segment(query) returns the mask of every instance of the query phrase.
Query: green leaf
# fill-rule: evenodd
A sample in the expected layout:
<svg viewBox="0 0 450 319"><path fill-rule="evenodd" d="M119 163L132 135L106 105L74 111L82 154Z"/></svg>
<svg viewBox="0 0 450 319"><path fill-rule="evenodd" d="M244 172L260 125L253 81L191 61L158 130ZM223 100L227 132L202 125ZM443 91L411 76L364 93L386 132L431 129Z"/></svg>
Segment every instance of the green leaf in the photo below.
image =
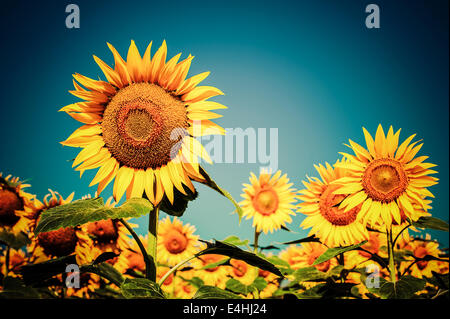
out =
<svg viewBox="0 0 450 319"><path fill-rule="evenodd" d="M239 281L233 278L230 278L226 283L226 287L227 289L232 291L232 292L241 294L246 295L249 293L248 288L248 287Z"/></svg>
<svg viewBox="0 0 450 319"><path fill-rule="evenodd" d="M219 187L210 177L205 171L202 167L199 167L200 171L200 174L204 177L206 181L202 182L201 183L206 185L213 189L222 195L226 197L232 202L236 209L236 211L239 217L239 222L240 224L243 215L243 211L241 207L240 206L227 191Z"/></svg>
<svg viewBox="0 0 450 319"><path fill-rule="evenodd" d="M124 280L120 272L117 271L113 266L108 263L105 262L97 264L96 265L94 261L94 264L90 265L85 265L81 267L80 268L80 272L87 272L96 274L108 280L113 283L117 286L120 287Z"/></svg>
<svg viewBox="0 0 450 319"><path fill-rule="evenodd" d="M0 231L0 243L3 243L12 248L16 250L17 250L31 243L31 242L27 235L23 232L21 232L16 235L12 233L10 233L6 231Z"/></svg>
<svg viewBox="0 0 450 319"><path fill-rule="evenodd" d="M198 289L193 298L194 299L242 299L241 297L235 294L216 287L210 286L205 285Z"/></svg>
<svg viewBox="0 0 450 319"><path fill-rule="evenodd" d="M190 279L187 279L180 275L179 276L183 281L187 282L193 286L197 288L204 286L204 284L203 280L198 277L194 277Z"/></svg>
<svg viewBox="0 0 450 319"><path fill-rule="evenodd" d="M35 233L47 232L61 228L69 227L73 227L87 223L102 220L126 218L132 217L137 218L150 212L154 208L149 201L143 198L132 198L128 200L121 206L116 208L103 206L103 198L79 200L67 204L54 207L42 213L40 221L36 228Z"/></svg>
<svg viewBox="0 0 450 319"><path fill-rule="evenodd" d="M421 279L407 275L403 277L395 283L388 281L382 277L379 277L379 287L366 286L369 291L370 292L381 297L383 299L409 299L414 297L415 293L423 289L425 286L426 281L423 279ZM365 284L365 276L360 277Z"/></svg>
<svg viewBox="0 0 450 319"><path fill-rule="evenodd" d="M5 277L3 280L3 291L0 292L0 299L4 298L5 299L35 299L40 298L39 291L31 287L27 287L20 278L14 277Z"/></svg>
<svg viewBox="0 0 450 319"><path fill-rule="evenodd" d="M431 229L445 231L449 232L449 224L446 222L440 219L435 217L430 217L425 216L421 217L416 221L412 223L413 226L421 228Z"/></svg>
<svg viewBox="0 0 450 319"><path fill-rule="evenodd" d="M45 261L40 263L22 265L20 272L26 285L33 285L44 282L52 277L65 272L67 265L76 264L76 260L75 255L71 255Z"/></svg>
<svg viewBox="0 0 450 319"><path fill-rule="evenodd" d="M128 299L164 299L166 298L164 293L161 289L158 284L150 280L143 278L137 278L131 279L127 278L121 285L121 292L124 297Z"/></svg>
<svg viewBox="0 0 450 319"><path fill-rule="evenodd" d="M254 288L255 289L259 291L260 291L264 290L267 286L268 285L267 281L263 278L261 277L257 277L253 282L253 283L249 285L250 289Z"/></svg>
<svg viewBox="0 0 450 319"><path fill-rule="evenodd" d="M199 256L207 254L217 254L227 256L231 258L245 261L248 264L273 273L283 278L283 275L277 267L265 258L259 256L241 249L236 246L216 240L214 243L206 242L208 247L204 250L196 254L196 256Z"/></svg>
<svg viewBox="0 0 450 319"><path fill-rule="evenodd" d="M248 245L249 241L250 240L242 240L238 237L233 235L228 237L221 241L223 242L237 246L243 246Z"/></svg>
<svg viewBox="0 0 450 319"><path fill-rule="evenodd" d="M188 206L189 201L193 201L197 198L198 194L197 192L193 193L190 189L183 185L183 187L187 195L182 194L182 193L174 187L174 202L172 203L168 200L167 196L164 196L160 204L160 209L170 215L179 217L183 215Z"/></svg>
<svg viewBox="0 0 450 319"><path fill-rule="evenodd" d="M320 242L320 240L314 235L312 235L310 236L296 240L282 243L280 244L285 245L297 244L307 242Z"/></svg>
<svg viewBox="0 0 450 319"><path fill-rule="evenodd" d="M200 269L201 270L211 269L222 265L230 265L229 260L230 262L230 258L226 258L222 260L220 260L220 261L208 264Z"/></svg>
<svg viewBox="0 0 450 319"><path fill-rule="evenodd" d="M314 267L304 267L306 268L302 268L295 270L293 274L295 278L298 282L311 281L325 280L327 278L326 273L322 272L318 270Z"/></svg>
<svg viewBox="0 0 450 319"><path fill-rule="evenodd" d="M321 263L329 260L341 254L358 248L368 242L367 241L367 240L358 244L344 247L330 248L317 258L312 265L317 265Z"/></svg>

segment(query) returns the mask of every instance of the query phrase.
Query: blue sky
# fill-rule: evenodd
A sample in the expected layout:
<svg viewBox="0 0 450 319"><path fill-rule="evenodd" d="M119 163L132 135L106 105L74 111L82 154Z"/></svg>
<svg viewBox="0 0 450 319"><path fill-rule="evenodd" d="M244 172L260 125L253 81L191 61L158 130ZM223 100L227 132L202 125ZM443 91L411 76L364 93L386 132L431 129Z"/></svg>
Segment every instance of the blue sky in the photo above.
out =
<svg viewBox="0 0 450 319"><path fill-rule="evenodd" d="M105 43L110 41L124 56L132 38L142 52L151 40L158 46L165 38L170 57L182 51L185 58L189 53L195 56L189 75L212 71L205 84L219 87L226 95L213 99L229 107L216 122L226 128L278 128L278 166L298 188L307 175L317 175L312 164L336 161L339 152L345 151L348 138L363 144L362 125L374 134L379 122L387 129L389 125L402 129L401 140L414 133L425 142L420 154L430 156L430 161L438 165L440 183L430 189L436 196L433 203L432 215L449 220L449 194L448 7L448 1L377 1L381 9L381 29L368 29L364 26L366 1L341 1L149 1L77 1L81 12L81 29L68 29L64 26L66 1L32 3L9 1L4 3L0 16L1 36L4 44L0 53L2 61L2 98L0 171L29 180L32 185L31 191L42 198L50 187L66 196L74 191L77 198L96 191L88 186L95 172L86 172L82 178L72 169L70 160L76 156L77 150L59 145L80 124L63 113L56 112L63 106L78 101L67 92L72 88L71 74L77 72L93 78L102 74L91 56L95 54L111 65L113 58ZM231 203L213 191L199 184L199 199L190 204L182 220L195 225L200 236L205 239L222 239L230 235L252 238L251 222L245 221L239 225ZM216 181L238 200L251 171L258 172L259 164L222 164L204 167ZM289 226L295 233L281 231L261 238L262 245L301 238L308 234L298 227L304 217L298 214ZM448 234L435 231L431 233L448 247ZM146 232L147 220L143 218L137 221L141 233ZM113 191L110 186L102 196L109 197Z"/></svg>

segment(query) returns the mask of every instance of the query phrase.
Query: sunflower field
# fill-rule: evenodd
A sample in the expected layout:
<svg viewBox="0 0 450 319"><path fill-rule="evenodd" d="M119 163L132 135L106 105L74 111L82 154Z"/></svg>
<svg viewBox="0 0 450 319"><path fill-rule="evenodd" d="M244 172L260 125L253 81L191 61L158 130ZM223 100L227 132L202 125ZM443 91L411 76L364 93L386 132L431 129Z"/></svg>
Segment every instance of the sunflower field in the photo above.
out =
<svg viewBox="0 0 450 319"><path fill-rule="evenodd" d="M223 94L217 87L199 85L210 72L187 77L193 56L180 60L181 54L168 58L166 42L155 50L150 43L142 56L132 40L125 59L112 45L108 44L114 58L113 67L94 56L106 80L96 80L77 73L73 74L74 90L68 91L81 100L60 109L82 124L60 144L80 149L71 166L82 175L87 170L97 170L89 186L98 185L96 195L75 199L73 193L62 195L52 190L43 199L27 192L28 183L5 172L0 177L0 298L66 298L237 299L332 298L355 299L449 299L449 251L426 233L427 229L449 232L448 223L432 216L432 186L438 183L436 167L420 151L423 144L412 135L405 139L392 127L379 126L372 134L363 127L364 147L350 139L334 163L320 163L315 166L317 174L302 181L292 181L280 171L263 171L242 179L243 187L240 201L232 198L201 166L201 161L212 163L207 151L196 138L207 135L224 135L227 131L212 121L221 116L214 112L227 107L210 99ZM231 235L222 240L198 237L196 226L183 222L182 216L191 201L199 200L195 183L206 185L226 198L234 205L237 225L244 219L251 220L254 232L248 239ZM299 226L309 231L308 236L271 247L260 247L259 238L270 232L289 231L287 226L298 213L305 217ZM149 223L147 235L141 236L132 218L147 218ZM112 197L101 197L110 183L113 187ZM220 209L214 209L210 214L221 214Z"/></svg>

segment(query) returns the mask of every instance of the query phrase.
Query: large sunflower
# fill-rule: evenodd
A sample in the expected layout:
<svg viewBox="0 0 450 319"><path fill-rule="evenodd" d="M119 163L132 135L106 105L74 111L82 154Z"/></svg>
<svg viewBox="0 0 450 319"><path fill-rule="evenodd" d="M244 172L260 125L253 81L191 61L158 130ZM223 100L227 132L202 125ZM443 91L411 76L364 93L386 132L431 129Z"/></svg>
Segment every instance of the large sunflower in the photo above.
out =
<svg viewBox="0 0 450 319"><path fill-rule="evenodd" d="M279 229L287 223L293 222L291 216L296 214L292 211L295 207L294 203L296 199L295 189L291 188L293 184L289 182L286 174L281 177L281 171L277 171L272 177L270 173L262 171L258 179L252 172L249 179L251 184L243 184L244 187L242 196L244 200L240 202L243 210L243 216L247 219L253 218L253 227L255 227L257 232L271 233L275 230Z"/></svg>
<svg viewBox="0 0 450 319"><path fill-rule="evenodd" d="M158 239L157 247L158 251L157 255L159 261L170 266L175 265L193 255L199 250L199 246L198 235L194 235L195 230L195 226L188 224L183 225L181 221L175 217L171 221L169 217L167 217L161 221L158 227Z"/></svg>
<svg viewBox="0 0 450 319"><path fill-rule="evenodd" d="M438 179L429 175L437 172L430 169L436 165L425 162L427 156L415 157L421 148L423 144L418 141L411 143L415 134L406 139L403 143L399 145L400 129L395 134L391 125L386 136L380 123L374 139L363 127L367 149L349 139L350 146L356 155L341 153L350 161L341 163L336 166L348 169L350 176L343 177L333 182L343 186L333 193L347 196L341 203L339 207L344 208L346 212L360 205L364 221L368 221L372 225L380 221L389 228L394 220L397 224L401 224L401 209L407 218L412 218L414 214L414 205L416 204L424 210L427 211L427 204L424 200L426 196L434 197L427 188L436 184Z"/></svg>
<svg viewBox="0 0 450 319"><path fill-rule="evenodd" d="M306 189L299 191L299 199L303 201L299 205L299 211L308 216L302 222L301 227L306 228L311 228L310 235L314 234L326 245L330 247L341 246L345 246L359 243L368 238L368 233L365 226L361 223L360 207L357 206L347 211L336 206L346 197L344 195L336 194L336 190L339 190L340 185L330 184L334 181L342 177L346 176L346 170L335 166L334 169L329 163L324 166L320 164L315 167L322 179L308 177L308 182L302 181ZM342 163L339 160L336 164Z"/></svg>
<svg viewBox="0 0 450 319"><path fill-rule="evenodd" d="M62 143L64 145L83 148L74 161L73 165L82 174L85 170L100 168L90 185L98 184L98 195L115 178L113 193L114 199L118 202L126 191L126 197L142 197L144 192L149 200L155 205L159 203L165 195L172 204L176 191L186 194L188 190L196 192L191 180L204 180L199 170L198 156L210 162L208 154L195 137L213 134L224 134L224 129L209 120L221 116L209 111L226 107L218 103L206 100L212 97L223 94L219 89L208 86L196 86L208 76L209 72L202 73L186 79L193 56L189 55L185 60L178 62L181 53L166 62L167 50L165 41L151 58L151 42L142 58L133 40L131 41L126 62L112 45L108 45L113 54L115 62L114 70L94 55L94 58L108 81L94 80L79 74L74 74L74 82L75 90L69 92L85 101L69 105L61 109L85 125L79 128Z"/></svg>

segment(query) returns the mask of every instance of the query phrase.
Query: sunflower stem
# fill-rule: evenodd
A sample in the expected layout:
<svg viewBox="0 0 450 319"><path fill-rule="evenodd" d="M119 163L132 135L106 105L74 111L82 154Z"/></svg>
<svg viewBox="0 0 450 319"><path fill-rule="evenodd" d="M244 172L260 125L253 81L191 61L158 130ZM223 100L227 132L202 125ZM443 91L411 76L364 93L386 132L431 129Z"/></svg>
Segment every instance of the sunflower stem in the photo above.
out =
<svg viewBox="0 0 450 319"><path fill-rule="evenodd" d="M394 259L394 244L392 236L392 228L389 230L387 230L387 236L388 252L389 264L388 266L390 274L391 282L395 283L396 281L396 269Z"/></svg>
<svg viewBox="0 0 450 319"><path fill-rule="evenodd" d="M256 229L255 227L254 242L254 253L257 254L258 249L258 245L259 237L261 233L256 230Z"/></svg>
<svg viewBox="0 0 450 319"><path fill-rule="evenodd" d="M193 259L197 257L197 253L196 255L192 256L187 259L182 261L177 264L164 274L164 276L159 280L158 285L161 286L162 286L166 279L179 268L186 263Z"/></svg>
<svg viewBox="0 0 450 319"><path fill-rule="evenodd" d="M132 236L134 240L135 240L139 247L143 256L146 267L146 277L149 278L152 276L151 270L152 268L152 262L149 257L145 248L138 236L134 231L130 225L123 219L122 218L118 220L127 228L127 229Z"/></svg>
<svg viewBox="0 0 450 319"><path fill-rule="evenodd" d="M156 282L157 262L157 235L158 229L159 211L160 209L158 204L153 211L149 215L148 239L148 254L152 259L153 268L151 277L149 279Z"/></svg>
<svg viewBox="0 0 450 319"><path fill-rule="evenodd" d="M5 259L6 275L7 276L9 272L10 256L10 246L8 245L7 247Z"/></svg>

